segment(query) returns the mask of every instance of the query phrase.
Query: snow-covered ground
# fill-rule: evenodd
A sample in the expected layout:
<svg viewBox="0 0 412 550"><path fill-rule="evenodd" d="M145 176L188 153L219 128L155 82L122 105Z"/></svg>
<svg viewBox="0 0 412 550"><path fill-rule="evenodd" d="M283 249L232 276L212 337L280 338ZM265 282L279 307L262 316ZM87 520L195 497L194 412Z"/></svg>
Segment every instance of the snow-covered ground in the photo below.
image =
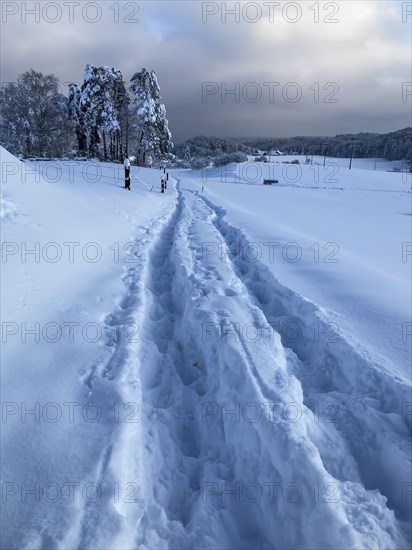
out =
<svg viewBox="0 0 412 550"><path fill-rule="evenodd" d="M250 163L187 173L184 180L191 189L201 191L203 186L204 197L225 210L225 220L244 231L246 239L240 250L241 256L252 261L258 260L268 266L281 282L327 310L331 323L329 334L322 337L333 340L335 331L343 332L359 346L366 346L373 359L386 364L391 371L410 380L410 338L405 342L406 324L411 316L411 192L412 174L403 173L373 172L374 161L370 159L356 159L364 168L348 170L345 159L333 159L325 167L283 164L282 157L272 157L272 164ZM263 179L279 180L277 185L262 186ZM297 157L285 157L291 161ZM370 170L366 171L368 161Z"/></svg>
<svg viewBox="0 0 412 550"><path fill-rule="evenodd" d="M2 149L2 500L3 548L276 548L396 549L410 546L411 476L410 273L411 176L366 168L326 167L248 164L199 172L175 171L165 194L159 192L161 172L139 168L132 176L132 191L122 190L122 166L99 163L22 163ZM280 180L275 186L262 186L262 177Z"/></svg>

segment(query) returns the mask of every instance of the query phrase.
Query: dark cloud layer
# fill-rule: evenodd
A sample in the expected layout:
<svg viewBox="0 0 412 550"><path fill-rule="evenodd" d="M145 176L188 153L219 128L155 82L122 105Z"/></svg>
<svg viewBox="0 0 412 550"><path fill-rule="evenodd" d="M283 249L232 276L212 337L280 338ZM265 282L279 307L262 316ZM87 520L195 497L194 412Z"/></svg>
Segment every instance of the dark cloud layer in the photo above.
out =
<svg viewBox="0 0 412 550"><path fill-rule="evenodd" d="M411 16L404 2L366 0L329 2L239 2L165 1L122 2L108 1L17 2L2 0L2 82L11 81L30 67L59 76L64 92L69 81L80 81L86 63L114 66L122 71L127 80L144 66L152 68L157 72L175 141L199 134L227 136L261 136L328 135L345 132L394 130L411 124L411 96L402 96L402 90L411 80Z"/></svg>

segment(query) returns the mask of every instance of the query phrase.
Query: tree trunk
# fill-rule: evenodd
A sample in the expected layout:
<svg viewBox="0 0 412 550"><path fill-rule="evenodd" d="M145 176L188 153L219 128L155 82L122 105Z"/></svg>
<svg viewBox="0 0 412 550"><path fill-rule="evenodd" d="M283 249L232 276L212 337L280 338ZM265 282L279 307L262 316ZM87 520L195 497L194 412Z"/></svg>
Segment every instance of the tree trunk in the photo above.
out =
<svg viewBox="0 0 412 550"><path fill-rule="evenodd" d="M106 138L106 134L107 133L103 132L103 142L104 156L104 160L107 161L107 151Z"/></svg>

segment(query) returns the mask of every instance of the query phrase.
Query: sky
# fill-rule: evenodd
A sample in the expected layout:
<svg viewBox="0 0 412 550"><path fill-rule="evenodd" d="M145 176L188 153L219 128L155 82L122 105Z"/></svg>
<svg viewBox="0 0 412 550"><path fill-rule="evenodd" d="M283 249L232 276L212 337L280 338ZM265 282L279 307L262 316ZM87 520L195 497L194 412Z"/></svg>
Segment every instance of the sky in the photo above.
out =
<svg viewBox="0 0 412 550"><path fill-rule="evenodd" d="M392 131L412 125L412 73L411 64L412 2L377 0L344 0L333 2L300 1L296 2L258 2L152 1L79 0L43 1L1 1L1 62L2 84L16 79L19 75L30 68L59 77L62 93L67 94L67 82L81 82L86 64L113 66L121 71L127 83L134 73L146 67L156 71L174 140L180 142L196 135L213 135L223 137L286 137L300 135L332 135L362 131L383 132Z"/></svg>

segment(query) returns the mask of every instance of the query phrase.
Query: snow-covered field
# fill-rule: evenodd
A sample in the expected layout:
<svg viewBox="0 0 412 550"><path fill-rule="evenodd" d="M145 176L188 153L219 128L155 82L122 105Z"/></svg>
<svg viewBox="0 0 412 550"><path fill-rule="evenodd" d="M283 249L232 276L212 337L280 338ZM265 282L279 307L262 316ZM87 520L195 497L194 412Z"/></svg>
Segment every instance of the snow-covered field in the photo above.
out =
<svg viewBox="0 0 412 550"><path fill-rule="evenodd" d="M397 549L410 547L412 487L410 438L412 409L410 364L411 344L411 177L358 158L351 172L345 163L323 167L283 165L281 156L278 165L246 164L196 172L176 170L165 194L160 194L160 171L140 168L132 174L132 191L122 190L122 166L99 163L22 163L2 149L2 519L4 548L92 548ZM275 186L262 186L263 177L280 180Z"/></svg>

